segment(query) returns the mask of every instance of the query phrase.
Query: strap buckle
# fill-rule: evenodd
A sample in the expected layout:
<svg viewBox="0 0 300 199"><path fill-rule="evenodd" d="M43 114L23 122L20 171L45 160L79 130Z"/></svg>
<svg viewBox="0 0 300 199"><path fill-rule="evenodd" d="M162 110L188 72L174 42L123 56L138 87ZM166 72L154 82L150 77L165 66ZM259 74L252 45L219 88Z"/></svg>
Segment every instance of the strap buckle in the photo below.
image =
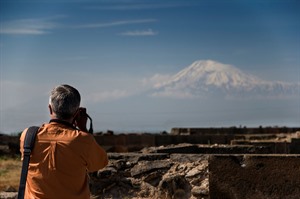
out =
<svg viewBox="0 0 300 199"><path fill-rule="evenodd" d="M24 148L23 154L26 155L30 155L31 153L31 149L29 148Z"/></svg>

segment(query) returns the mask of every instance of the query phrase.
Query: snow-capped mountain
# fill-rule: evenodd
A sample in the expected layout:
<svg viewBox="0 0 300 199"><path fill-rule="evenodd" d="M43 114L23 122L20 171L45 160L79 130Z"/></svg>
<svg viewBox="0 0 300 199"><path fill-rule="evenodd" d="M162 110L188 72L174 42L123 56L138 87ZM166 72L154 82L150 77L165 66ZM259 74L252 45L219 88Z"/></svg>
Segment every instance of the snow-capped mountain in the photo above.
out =
<svg viewBox="0 0 300 199"><path fill-rule="evenodd" d="M298 95L299 98L300 83L296 84L284 82L272 82L263 80L253 75L246 73L231 65L224 64L210 60L201 60L195 62L189 66L164 81L159 82L154 85L155 90L156 90L153 96L168 96L185 98L183 97L205 97L210 94L216 95L221 94L227 97L235 97L237 96L242 97L257 97L261 96L268 97L285 97L293 95Z"/></svg>

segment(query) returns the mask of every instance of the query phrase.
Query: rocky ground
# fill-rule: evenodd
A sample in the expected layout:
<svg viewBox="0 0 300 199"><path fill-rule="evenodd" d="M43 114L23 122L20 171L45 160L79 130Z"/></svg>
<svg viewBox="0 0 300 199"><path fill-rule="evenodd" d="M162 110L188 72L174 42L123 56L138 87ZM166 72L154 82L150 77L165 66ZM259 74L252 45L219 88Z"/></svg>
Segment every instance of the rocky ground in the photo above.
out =
<svg viewBox="0 0 300 199"><path fill-rule="evenodd" d="M179 154L157 153L149 153L149 149L136 153L109 153L109 165L102 170L90 174L90 188L94 199L117 199L121 198L140 199L188 199L205 199L209 198L208 167L208 155L192 154ZM16 198L17 193L13 190L7 190L9 191L0 193L0 199L9 199Z"/></svg>
<svg viewBox="0 0 300 199"><path fill-rule="evenodd" d="M0 192L0 199L17 199L17 192L13 191L15 192L11 192L5 191L7 192Z"/></svg>
<svg viewBox="0 0 300 199"><path fill-rule="evenodd" d="M115 154L109 154L110 162L106 168L96 173L91 174L91 191L96 198L141 198L146 199L150 198L169 199L183 199L188 198L192 199L201 198L205 199L209 198L208 175L208 157L204 155L188 154L154 154L132 153Z"/></svg>

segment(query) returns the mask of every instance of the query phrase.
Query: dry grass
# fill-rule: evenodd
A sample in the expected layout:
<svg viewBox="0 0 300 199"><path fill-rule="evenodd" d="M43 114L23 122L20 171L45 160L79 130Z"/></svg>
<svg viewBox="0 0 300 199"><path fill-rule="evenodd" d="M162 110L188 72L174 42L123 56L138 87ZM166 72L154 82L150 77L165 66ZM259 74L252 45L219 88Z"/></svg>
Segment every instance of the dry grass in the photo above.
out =
<svg viewBox="0 0 300 199"><path fill-rule="evenodd" d="M20 158L16 158L0 157L0 191L4 191L6 189L10 186L18 190L19 185L20 175L22 164Z"/></svg>

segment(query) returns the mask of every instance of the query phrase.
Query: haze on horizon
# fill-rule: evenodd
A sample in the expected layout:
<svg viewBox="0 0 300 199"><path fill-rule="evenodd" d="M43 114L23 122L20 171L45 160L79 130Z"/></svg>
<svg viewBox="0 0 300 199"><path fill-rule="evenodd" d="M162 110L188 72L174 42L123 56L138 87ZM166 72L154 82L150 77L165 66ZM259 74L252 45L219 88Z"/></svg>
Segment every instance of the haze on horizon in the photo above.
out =
<svg viewBox="0 0 300 199"><path fill-rule="evenodd" d="M86 106L93 119L95 131L104 131L108 129L121 132L144 131L155 132L169 130L173 127L219 127L242 126L252 127L265 126L279 126L300 127L300 24L299 17L300 1L268 0L264 1L178 0L173 1L143 0L82 1L84 0L40 1L0 0L0 133L18 132L31 125L41 125L49 120L47 107L49 92L55 85L65 83L75 86L82 94L82 106ZM217 86L222 81L215 78L209 80L209 87L197 72L185 76L189 81L178 75L199 60L203 63L208 60L221 67L229 65L245 74L250 75L268 84L261 84L251 92L238 93L242 98L232 94L231 90L221 93L222 88ZM270 84L285 91L288 85L293 85L293 93L268 96L263 87L270 88ZM222 77L226 74L237 75L232 70L209 77ZM261 91L258 96L253 97L253 91ZM192 76L198 77L194 81L190 81ZM180 77L180 81L175 80Z"/></svg>

